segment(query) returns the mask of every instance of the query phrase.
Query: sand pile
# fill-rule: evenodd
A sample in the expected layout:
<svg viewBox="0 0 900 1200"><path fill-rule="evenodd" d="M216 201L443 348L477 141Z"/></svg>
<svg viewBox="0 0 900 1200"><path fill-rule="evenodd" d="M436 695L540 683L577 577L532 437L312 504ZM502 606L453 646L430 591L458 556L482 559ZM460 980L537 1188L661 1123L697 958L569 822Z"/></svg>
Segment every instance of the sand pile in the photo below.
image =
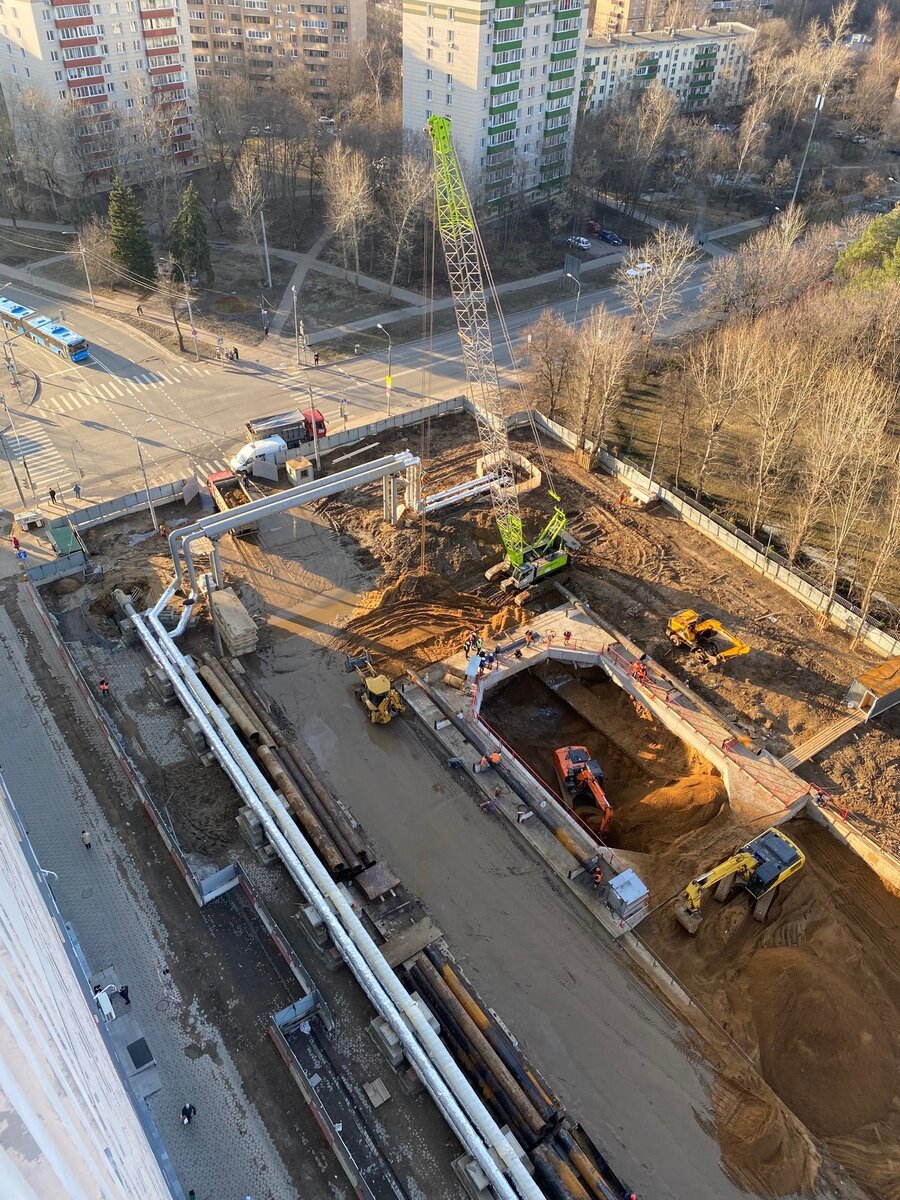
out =
<svg viewBox="0 0 900 1200"><path fill-rule="evenodd" d="M717 1075L712 1097L716 1131L722 1151L722 1161L729 1175L738 1186L752 1192L767 1195L784 1196L810 1193L821 1160L811 1140L795 1118L748 1070L739 1077L733 1073Z"/></svg>
<svg viewBox="0 0 900 1200"><path fill-rule="evenodd" d="M896 1081L894 1053L888 1029L838 962L824 963L805 947L782 947L757 950L747 967L746 978L758 1036L762 1072L771 1085L814 1134L828 1138L850 1133L869 1123L883 1120L890 1110Z"/></svg>
<svg viewBox="0 0 900 1200"><path fill-rule="evenodd" d="M669 849L673 839L703 826L715 818L728 800L724 781L717 775L701 774L671 780L649 789L642 783L629 784L617 794L611 840L624 849L647 853Z"/></svg>

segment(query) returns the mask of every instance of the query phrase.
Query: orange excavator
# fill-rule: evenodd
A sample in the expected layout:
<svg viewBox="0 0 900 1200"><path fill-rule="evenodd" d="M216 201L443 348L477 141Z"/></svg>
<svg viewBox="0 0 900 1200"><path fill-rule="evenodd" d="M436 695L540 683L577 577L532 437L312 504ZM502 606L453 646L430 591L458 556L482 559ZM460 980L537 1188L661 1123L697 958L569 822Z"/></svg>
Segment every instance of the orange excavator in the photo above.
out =
<svg viewBox="0 0 900 1200"><path fill-rule="evenodd" d="M613 817L613 812L603 788L604 775L600 766L590 755L585 746L567 746L554 750L554 765L564 801L597 833L601 835L606 831Z"/></svg>

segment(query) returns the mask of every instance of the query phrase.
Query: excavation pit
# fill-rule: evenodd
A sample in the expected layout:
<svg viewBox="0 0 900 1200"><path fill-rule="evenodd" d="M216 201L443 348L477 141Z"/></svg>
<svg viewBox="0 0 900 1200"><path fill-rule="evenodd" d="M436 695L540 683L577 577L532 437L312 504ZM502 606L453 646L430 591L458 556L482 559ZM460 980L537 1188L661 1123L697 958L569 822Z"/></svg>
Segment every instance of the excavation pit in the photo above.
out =
<svg viewBox="0 0 900 1200"><path fill-rule="evenodd" d="M601 667L577 669L563 662L549 660L486 692L480 716L521 758L551 791L561 792L554 768L554 750L567 745L584 745L604 771L604 789L615 816L603 839L614 848L646 854L668 850L674 839L713 822L727 804L726 786L715 767L671 732L613 682ZM575 806L579 817L594 828L597 822L596 810L589 804Z"/></svg>

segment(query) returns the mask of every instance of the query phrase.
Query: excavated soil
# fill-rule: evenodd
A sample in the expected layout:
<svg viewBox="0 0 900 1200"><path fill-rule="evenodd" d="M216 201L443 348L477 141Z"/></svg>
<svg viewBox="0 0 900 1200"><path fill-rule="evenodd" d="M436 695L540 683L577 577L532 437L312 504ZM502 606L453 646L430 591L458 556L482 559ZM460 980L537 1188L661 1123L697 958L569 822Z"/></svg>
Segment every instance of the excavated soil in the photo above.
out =
<svg viewBox="0 0 900 1200"><path fill-rule="evenodd" d="M766 924L754 923L747 900L740 892L725 906L706 898L703 924L694 939L683 932L666 904L639 928L654 951L752 1059L772 1088L863 1188L878 1200L900 1200L900 903L862 861L819 826L805 819L790 822L786 831L808 855L806 867L782 888ZM727 1161L735 1163L736 1179L749 1164L731 1122L738 1107L745 1122L754 1122L753 1109L730 1105L719 1114L718 1127Z"/></svg>

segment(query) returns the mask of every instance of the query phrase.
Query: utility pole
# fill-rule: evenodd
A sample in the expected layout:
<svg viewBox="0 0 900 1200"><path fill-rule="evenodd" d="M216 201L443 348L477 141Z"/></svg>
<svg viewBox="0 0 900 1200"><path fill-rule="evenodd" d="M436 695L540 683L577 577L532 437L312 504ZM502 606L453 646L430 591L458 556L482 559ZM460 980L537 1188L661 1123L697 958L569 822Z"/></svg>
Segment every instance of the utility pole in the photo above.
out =
<svg viewBox="0 0 900 1200"><path fill-rule="evenodd" d="M18 477L14 468L12 458L4 436L0 431L0 446L2 446L3 454L8 463L23 510L27 508L25 498Z"/></svg>
<svg viewBox="0 0 900 1200"><path fill-rule="evenodd" d="M87 260L85 250L83 244L80 247L80 252L82 260L88 288L91 301L92 307L96 307L96 303L88 270Z"/></svg>
<svg viewBox="0 0 900 1200"><path fill-rule="evenodd" d="M140 442L135 435L135 442L138 452L139 461L145 487L145 493L155 532L159 534L159 522L150 495L150 491Z"/></svg>
<svg viewBox="0 0 900 1200"><path fill-rule="evenodd" d="M576 299L574 311L573 326L577 327L578 311L580 302L581 288L581 283L571 272L567 272L566 277L574 283L577 289Z"/></svg>
<svg viewBox="0 0 900 1200"><path fill-rule="evenodd" d="M295 332L296 363L300 366L300 340L297 307L297 299L296 284L291 287L292 292L293 312Z"/></svg>
<svg viewBox="0 0 900 1200"><path fill-rule="evenodd" d="M824 106L824 92L817 94L814 109L810 130L799 169L792 197L791 203L796 204L802 176L806 163L811 143L819 114Z"/></svg>
<svg viewBox="0 0 900 1200"><path fill-rule="evenodd" d="M313 394L311 384L307 383L310 406L310 413L313 435L313 443L314 457L317 471L321 469L321 463L318 439L316 407L313 398Z"/></svg>
<svg viewBox="0 0 900 1200"><path fill-rule="evenodd" d="M200 361L199 343L197 330L194 325L189 287L182 268L182 275L184 284L186 301L191 329L191 336L193 341L196 361Z"/></svg>
<svg viewBox="0 0 900 1200"><path fill-rule="evenodd" d="M267 287L272 289L272 280L265 222L263 210L261 208L260 213L263 249L264 253Z"/></svg>

